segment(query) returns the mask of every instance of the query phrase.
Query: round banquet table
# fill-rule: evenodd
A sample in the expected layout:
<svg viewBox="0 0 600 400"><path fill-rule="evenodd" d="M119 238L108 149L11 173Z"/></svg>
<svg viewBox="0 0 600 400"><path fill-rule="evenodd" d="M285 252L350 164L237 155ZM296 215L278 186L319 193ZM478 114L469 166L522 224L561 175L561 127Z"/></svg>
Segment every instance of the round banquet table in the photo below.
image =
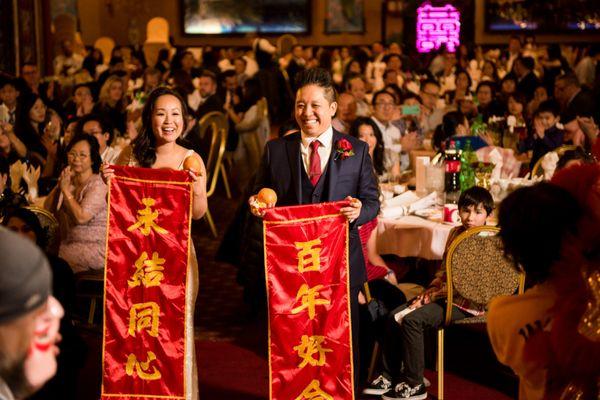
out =
<svg viewBox="0 0 600 400"><path fill-rule="evenodd" d="M379 218L377 232L377 249L379 254L392 254L402 257L415 257L430 260L441 260L443 255L447 239L452 228L458 225L452 225L434 221L415 216L406 216L395 219L391 219Z"/></svg>

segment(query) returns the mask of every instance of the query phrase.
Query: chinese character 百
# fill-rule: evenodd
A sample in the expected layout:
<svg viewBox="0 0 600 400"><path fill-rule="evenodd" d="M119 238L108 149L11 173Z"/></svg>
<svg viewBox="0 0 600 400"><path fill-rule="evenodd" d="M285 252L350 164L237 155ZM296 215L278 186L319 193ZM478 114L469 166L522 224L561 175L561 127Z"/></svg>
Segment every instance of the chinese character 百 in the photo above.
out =
<svg viewBox="0 0 600 400"><path fill-rule="evenodd" d="M141 284L145 287L159 286L164 276L163 272L164 268L163 265L165 261L165 258L160 258L157 252L153 252L152 259L148 259L148 254L144 251L135 263L136 270L128 282L128 287L135 287Z"/></svg>
<svg viewBox="0 0 600 400"><path fill-rule="evenodd" d="M297 255L298 257L298 269L301 274L308 271L320 271L320 255L321 247L313 247L321 244L321 239L316 239L311 241L305 242L296 242L294 243L297 250L300 250Z"/></svg>
<svg viewBox="0 0 600 400"><path fill-rule="evenodd" d="M159 316L160 310L159 306L154 302L142 303L134 304L130 310L130 317L128 333L132 336L135 336L137 331L148 330L149 336L157 337L158 335Z"/></svg>
<svg viewBox="0 0 600 400"><path fill-rule="evenodd" d="M295 400L303 400L307 399L314 400L333 400L333 396L330 395L324 391L320 387L320 382L314 378L310 383Z"/></svg>
<svg viewBox="0 0 600 400"><path fill-rule="evenodd" d="M152 229L158 233L165 234L169 232L156 224L155 221L158 218L159 212L151 209L155 204L155 200L151 198L143 198L142 202L146 207L137 211L137 222L129 227L128 226L128 231L132 231L139 228L141 232L144 236L148 236Z"/></svg>
<svg viewBox="0 0 600 400"><path fill-rule="evenodd" d="M320 305L322 306L330 304L330 301L326 299L318 298L320 294L319 291L325 286L321 285L316 285L315 287L309 288L308 284L303 284L300 288L298 292L296 297L296 301L301 300L301 305L293 309L292 310L292 314L296 314L305 309L308 309L309 318L310 320L314 319L315 315L315 308Z"/></svg>
<svg viewBox="0 0 600 400"><path fill-rule="evenodd" d="M326 348L322 346L325 339L325 336L311 336L303 335L301 338L301 343L293 348L303 360L299 365L299 368L304 368L308 363L312 366L323 366L326 361L326 352L332 352L333 350ZM313 356L318 354L318 358L314 358Z"/></svg>
<svg viewBox="0 0 600 400"><path fill-rule="evenodd" d="M147 354L147 361L143 362L137 360L137 357L133 354L129 354L126 365L126 374L133 377L134 367L135 371L140 378L144 380L156 380L161 378L161 374L159 370L154 365L152 368L152 372L150 372L150 364L156 360L156 356L153 352L149 351Z"/></svg>

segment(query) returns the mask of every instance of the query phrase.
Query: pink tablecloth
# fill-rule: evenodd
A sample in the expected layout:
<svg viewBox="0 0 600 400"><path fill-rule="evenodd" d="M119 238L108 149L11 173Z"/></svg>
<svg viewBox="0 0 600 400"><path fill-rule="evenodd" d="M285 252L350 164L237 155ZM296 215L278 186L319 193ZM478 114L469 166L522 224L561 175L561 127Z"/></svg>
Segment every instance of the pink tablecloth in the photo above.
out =
<svg viewBox="0 0 600 400"><path fill-rule="evenodd" d="M454 226L424 219L420 217L412 216L407 216L397 219L387 219L379 218L377 233L377 249L380 254L394 254L400 257L417 257L430 260L441 260L449 233Z"/></svg>

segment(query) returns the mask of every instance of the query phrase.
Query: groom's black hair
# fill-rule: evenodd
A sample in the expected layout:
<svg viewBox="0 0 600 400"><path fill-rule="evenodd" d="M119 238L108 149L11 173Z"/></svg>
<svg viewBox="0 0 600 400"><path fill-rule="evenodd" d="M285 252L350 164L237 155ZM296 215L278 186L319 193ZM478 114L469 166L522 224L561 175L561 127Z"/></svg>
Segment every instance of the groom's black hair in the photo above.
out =
<svg viewBox="0 0 600 400"><path fill-rule="evenodd" d="M310 85L315 85L324 89L326 98L330 104L336 100L337 95L331 75L328 71L322 68L313 68L302 71L296 76L296 87L300 89L305 86Z"/></svg>

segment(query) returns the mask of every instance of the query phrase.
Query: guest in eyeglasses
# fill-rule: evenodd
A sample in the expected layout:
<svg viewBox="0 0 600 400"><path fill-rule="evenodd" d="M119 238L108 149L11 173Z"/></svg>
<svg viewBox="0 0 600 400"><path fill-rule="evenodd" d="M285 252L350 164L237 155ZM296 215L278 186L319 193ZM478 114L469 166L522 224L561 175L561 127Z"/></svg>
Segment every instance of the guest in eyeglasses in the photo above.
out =
<svg viewBox="0 0 600 400"><path fill-rule="evenodd" d="M73 138L66 149L68 165L61 173L58 184L50 193L45 202L44 207L55 214L59 222L61 241L59 252L59 256L69 263L75 273L91 270L99 270L104 268L104 259L106 235L106 200L107 188L99 174L100 167L102 163L97 139L93 136L86 134L80 134Z"/></svg>

